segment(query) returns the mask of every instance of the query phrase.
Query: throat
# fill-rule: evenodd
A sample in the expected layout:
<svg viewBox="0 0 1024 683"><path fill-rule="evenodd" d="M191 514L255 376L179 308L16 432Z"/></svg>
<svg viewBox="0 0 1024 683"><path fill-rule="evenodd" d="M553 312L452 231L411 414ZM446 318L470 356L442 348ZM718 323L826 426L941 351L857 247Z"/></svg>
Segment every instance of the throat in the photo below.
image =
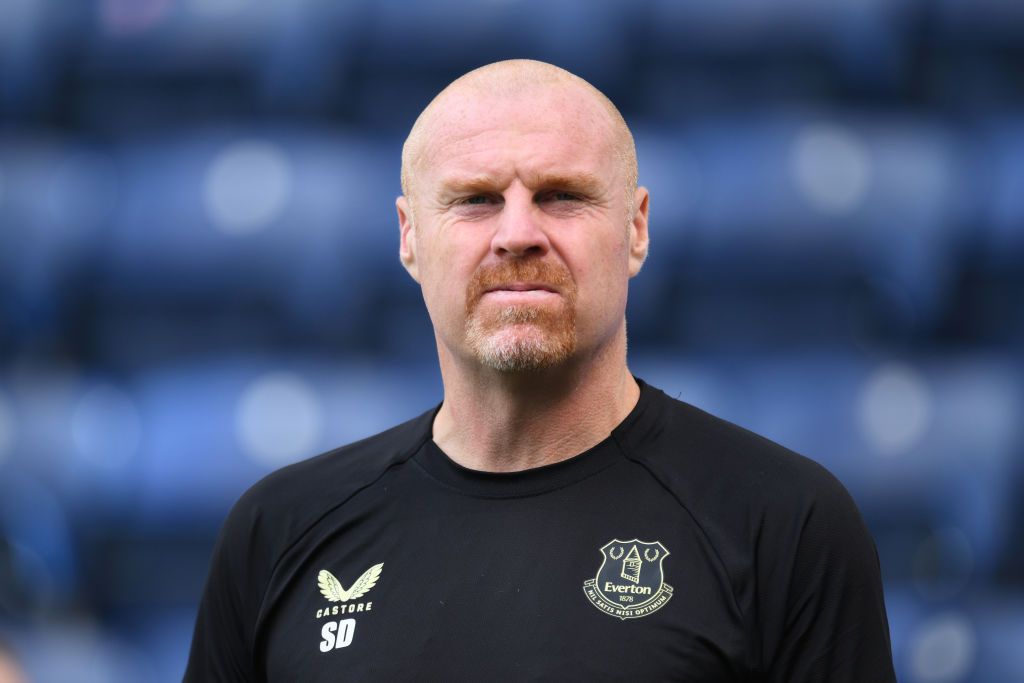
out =
<svg viewBox="0 0 1024 683"><path fill-rule="evenodd" d="M468 469L493 472L515 472L555 463L574 457L603 441L634 407L639 397L639 386L623 366L623 375L611 385L590 385L586 382L533 383L534 392L489 391L460 393L446 390L445 401L433 424L433 441L451 460ZM562 387L558 392L543 388L552 386Z"/></svg>

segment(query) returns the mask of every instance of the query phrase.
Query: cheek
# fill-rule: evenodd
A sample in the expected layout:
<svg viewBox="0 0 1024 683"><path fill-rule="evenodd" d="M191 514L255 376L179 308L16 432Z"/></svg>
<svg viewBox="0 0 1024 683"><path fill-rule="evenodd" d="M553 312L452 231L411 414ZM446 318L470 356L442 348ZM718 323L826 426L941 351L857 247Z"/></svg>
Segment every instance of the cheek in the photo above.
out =
<svg viewBox="0 0 1024 683"><path fill-rule="evenodd" d="M599 326L622 315L625 304L628 275L628 263L625 242L613 244L602 250L595 249L587 252L586 257L571 265L578 289L578 310L581 324L587 324L588 320Z"/></svg>
<svg viewBox="0 0 1024 683"><path fill-rule="evenodd" d="M433 316L439 315L446 319L461 315L464 308L467 287L474 271L472 261L468 256L470 251L460 245L433 243L422 260L421 279L425 301Z"/></svg>
<svg viewBox="0 0 1024 683"><path fill-rule="evenodd" d="M617 262L613 263L608 262L590 270L586 283L580 283L580 295L582 299L585 290L589 299L593 300L595 306L599 308L615 308L625 296L628 271Z"/></svg>
<svg viewBox="0 0 1024 683"><path fill-rule="evenodd" d="M577 249L575 253L583 255L570 265L577 275L580 287L587 286L614 290L620 280L628 279L628 242L623 238L618 239L609 239L603 243L586 245L584 249Z"/></svg>

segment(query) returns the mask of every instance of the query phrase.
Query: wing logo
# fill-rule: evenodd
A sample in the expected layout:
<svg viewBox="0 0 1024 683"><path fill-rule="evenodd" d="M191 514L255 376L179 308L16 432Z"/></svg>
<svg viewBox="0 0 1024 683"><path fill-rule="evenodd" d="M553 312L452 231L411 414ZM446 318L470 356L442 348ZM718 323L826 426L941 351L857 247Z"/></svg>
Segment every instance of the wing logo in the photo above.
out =
<svg viewBox="0 0 1024 683"><path fill-rule="evenodd" d="M318 584L321 593L329 602L339 602L343 603L363 597L367 593L375 586L379 579L382 571L383 563L378 563L368 569L346 590L338 579L329 570L321 570L317 577Z"/></svg>

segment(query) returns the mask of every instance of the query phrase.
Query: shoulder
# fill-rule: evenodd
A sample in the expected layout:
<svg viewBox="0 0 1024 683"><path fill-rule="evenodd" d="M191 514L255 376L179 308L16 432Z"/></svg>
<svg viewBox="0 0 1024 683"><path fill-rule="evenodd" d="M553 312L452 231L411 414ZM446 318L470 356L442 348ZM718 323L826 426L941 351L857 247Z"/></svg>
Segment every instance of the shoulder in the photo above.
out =
<svg viewBox="0 0 1024 683"><path fill-rule="evenodd" d="M408 460L429 436L433 410L417 418L374 436L279 470L267 476L244 493L229 513L218 538L197 620L186 680L252 680L260 677L253 668L255 632L273 574L284 555L319 519L380 478L387 470Z"/></svg>
<svg viewBox="0 0 1024 683"><path fill-rule="evenodd" d="M769 613L784 619L788 609L800 600L790 589L794 587L855 600L867 595L877 604L881 599L877 553L857 506L843 485L825 467L770 440L647 387L653 392L644 413L621 439L627 458L644 467L678 502L681 509L699 526L731 580L734 595L744 615L759 614L763 627ZM833 578L837 585L825 586Z"/></svg>
<svg viewBox="0 0 1024 683"><path fill-rule="evenodd" d="M741 503L779 507L801 502L805 504L813 498L846 495L845 489L831 473L818 463L767 438L669 396L650 386L645 388L651 395L637 423L624 440L628 457L647 467L671 490L685 494L692 500L720 501L731 505Z"/></svg>
<svg viewBox="0 0 1024 683"><path fill-rule="evenodd" d="M811 539L827 539L832 545L846 537L869 538L861 515L848 491L828 470L816 462L762 436L664 394L661 390L645 387L651 393L642 413L620 438L626 457L643 467L673 496L683 510L700 528L732 574L746 574L761 552L795 553Z"/></svg>
<svg viewBox="0 0 1024 683"><path fill-rule="evenodd" d="M305 500L318 493L329 494L335 500L345 497L378 477L389 468L401 464L411 457L430 435L430 425L434 411L431 410L415 418L372 436L282 468L266 476L247 491L243 498L260 503L286 506Z"/></svg>
<svg viewBox="0 0 1024 683"><path fill-rule="evenodd" d="M361 490L373 484L392 468L402 466L430 436L430 427L435 410L431 410L413 419L378 434L274 471L247 490L237 501L229 514L222 533L265 548L269 555L277 555L327 513L343 504Z"/></svg>

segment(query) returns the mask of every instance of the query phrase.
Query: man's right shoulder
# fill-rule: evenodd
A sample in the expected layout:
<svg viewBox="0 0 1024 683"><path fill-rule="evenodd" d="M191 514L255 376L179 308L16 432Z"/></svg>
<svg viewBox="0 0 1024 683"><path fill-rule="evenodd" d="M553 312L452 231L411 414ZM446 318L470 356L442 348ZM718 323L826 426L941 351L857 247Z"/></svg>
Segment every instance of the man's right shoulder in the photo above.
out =
<svg viewBox="0 0 1024 683"><path fill-rule="evenodd" d="M274 527L273 536L280 538L294 538L332 509L344 504L347 500L382 477L387 471L408 461L431 436L431 425L436 409L432 409L415 418L372 436L290 465L270 473L247 490L235 504L229 516L229 522L240 517L246 520L245 526Z"/></svg>

